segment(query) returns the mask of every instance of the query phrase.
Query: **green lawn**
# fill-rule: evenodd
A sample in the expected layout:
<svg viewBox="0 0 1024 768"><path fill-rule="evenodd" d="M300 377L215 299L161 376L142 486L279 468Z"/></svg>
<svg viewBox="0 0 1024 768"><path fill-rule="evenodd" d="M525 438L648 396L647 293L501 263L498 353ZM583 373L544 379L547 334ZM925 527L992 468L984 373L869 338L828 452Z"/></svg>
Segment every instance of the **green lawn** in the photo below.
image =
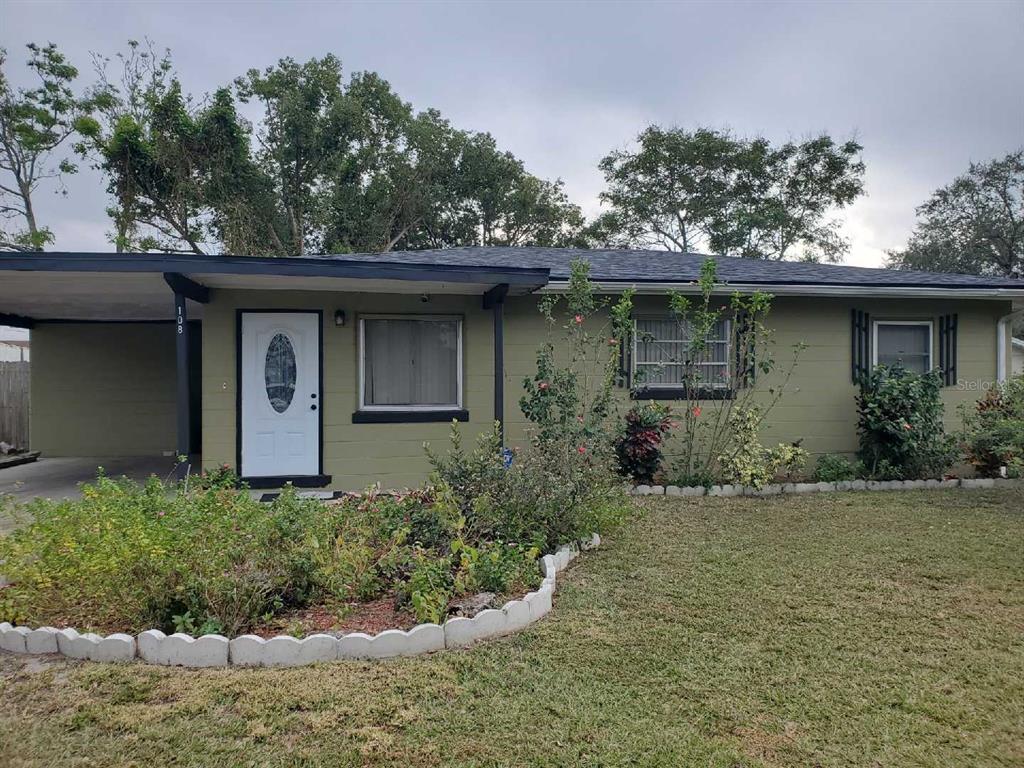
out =
<svg viewBox="0 0 1024 768"><path fill-rule="evenodd" d="M1024 764L1024 492L1020 491L835 494L765 499L649 499L641 502L642 516L607 539L603 548L579 559L561 580L554 613L523 634L461 652L374 663L340 663L294 670L193 671L24 659L5 654L0 659L0 735L5 765L51 764L61 759L75 765L420 765L1005 766Z"/></svg>

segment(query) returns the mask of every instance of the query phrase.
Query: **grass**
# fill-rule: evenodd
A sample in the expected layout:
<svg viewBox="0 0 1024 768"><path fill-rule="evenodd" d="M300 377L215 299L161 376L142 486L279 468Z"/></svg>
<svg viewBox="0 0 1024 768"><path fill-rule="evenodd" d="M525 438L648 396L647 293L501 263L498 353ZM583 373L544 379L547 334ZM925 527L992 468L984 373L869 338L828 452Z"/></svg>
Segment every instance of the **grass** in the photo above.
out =
<svg viewBox="0 0 1024 768"><path fill-rule="evenodd" d="M451 765L951 766L1024 765L1024 491L930 491L749 499L646 499L640 517L574 565L560 583L554 614L520 635L461 652L375 663L337 663L304 669L195 671L0 657L0 744L6 744L4 765L51 764L60 758L78 765Z"/></svg>

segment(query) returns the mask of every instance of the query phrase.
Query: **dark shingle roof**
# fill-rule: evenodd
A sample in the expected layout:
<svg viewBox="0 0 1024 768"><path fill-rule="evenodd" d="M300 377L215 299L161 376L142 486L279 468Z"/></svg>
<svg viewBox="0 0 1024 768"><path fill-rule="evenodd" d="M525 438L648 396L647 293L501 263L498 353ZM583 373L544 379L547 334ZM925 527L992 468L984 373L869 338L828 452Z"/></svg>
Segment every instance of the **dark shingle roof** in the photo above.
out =
<svg viewBox="0 0 1024 768"><path fill-rule="evenodd" d="M591 264L590 278L597 281L618 281L630 283L657 282L686 282L696 280L707 255L650 250L578 249L531 247L462 247L458 248L366 254L335 254L318 257L333 260L496 268L549 268L552 280L567 280L571 262L579 257ZM1024 280L943 273L918 272L814 263L767 261L732 257L716 256L719 278L726 282L772 285L819 285L884 287L1009 288L1024 289Z"/></svg>

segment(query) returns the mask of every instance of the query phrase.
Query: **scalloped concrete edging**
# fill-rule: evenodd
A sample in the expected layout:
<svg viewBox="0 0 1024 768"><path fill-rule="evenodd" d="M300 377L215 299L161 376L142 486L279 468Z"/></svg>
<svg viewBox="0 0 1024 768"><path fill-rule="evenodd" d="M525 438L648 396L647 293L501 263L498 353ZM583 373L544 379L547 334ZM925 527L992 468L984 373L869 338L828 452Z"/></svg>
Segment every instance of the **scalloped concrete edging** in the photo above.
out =
<svg viewBox="0 0 1024 768"><path fill-rule="evenodd" d="M155 629L147 630L134 636L118 632L107 636L49 627L31 628L0 621L0 649L17 654L61 653L64 657L102 662L126 662L138 659L147 664L196 668L234 666L261 667L287 667L343 659L377 659L416 655L467 646L479 641L517 632L542 618L551 611L557 575L584 550L594 549L601 544L597 533L579 545L568 544L541 558L539 564L543 579L539 589L507 603L500 609L485 609L472 618L454 617L441 625L430 623L420 624L407 631L392 629L374 635L350 633L340 637L326 634L316 634L300 639L284 635L266 639L253 635L242 635L232 639L216 634L195 637L182 633L167 634Z"/></svg>
<svg viewBox="0 0 1024 768"><path fill-rule="evenodd" d="M887 481L872 481L858 480L833 482L769 484L760 488L738 485L714 485L708 488L702 486L690 487L651 485L635 485L630 490L630 494L638 496L658 495L688 497L705 496L769 496L774 495L845 491L911 490L949 488L978 489L1003 488L1024 488L1024 480L999 478Z"/></svg>

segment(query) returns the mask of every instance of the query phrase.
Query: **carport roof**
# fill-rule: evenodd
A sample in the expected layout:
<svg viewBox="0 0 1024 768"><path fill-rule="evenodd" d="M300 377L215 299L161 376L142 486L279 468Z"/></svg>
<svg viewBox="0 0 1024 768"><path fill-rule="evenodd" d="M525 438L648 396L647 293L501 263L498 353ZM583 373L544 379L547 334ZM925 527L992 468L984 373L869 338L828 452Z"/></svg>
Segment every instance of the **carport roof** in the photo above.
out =
<svg viewBox="0 0 1024 768"><path fill-rule="evenodd" d="M426 264L421 262L352 260L343 258L295 257L276 258L211 255L140 253L85 253L43 252L39 253L0 253L0 324L25 324L48 320L169 320L174 318L174 307L166 276L184 277L201 287L233 289L344 291L402 293L444 293L481 295L497 285L507 285L510 295L529 293L549 283L548 268L487 265ZM202 317L201 304L189 302L189 317Z"/></svg>

